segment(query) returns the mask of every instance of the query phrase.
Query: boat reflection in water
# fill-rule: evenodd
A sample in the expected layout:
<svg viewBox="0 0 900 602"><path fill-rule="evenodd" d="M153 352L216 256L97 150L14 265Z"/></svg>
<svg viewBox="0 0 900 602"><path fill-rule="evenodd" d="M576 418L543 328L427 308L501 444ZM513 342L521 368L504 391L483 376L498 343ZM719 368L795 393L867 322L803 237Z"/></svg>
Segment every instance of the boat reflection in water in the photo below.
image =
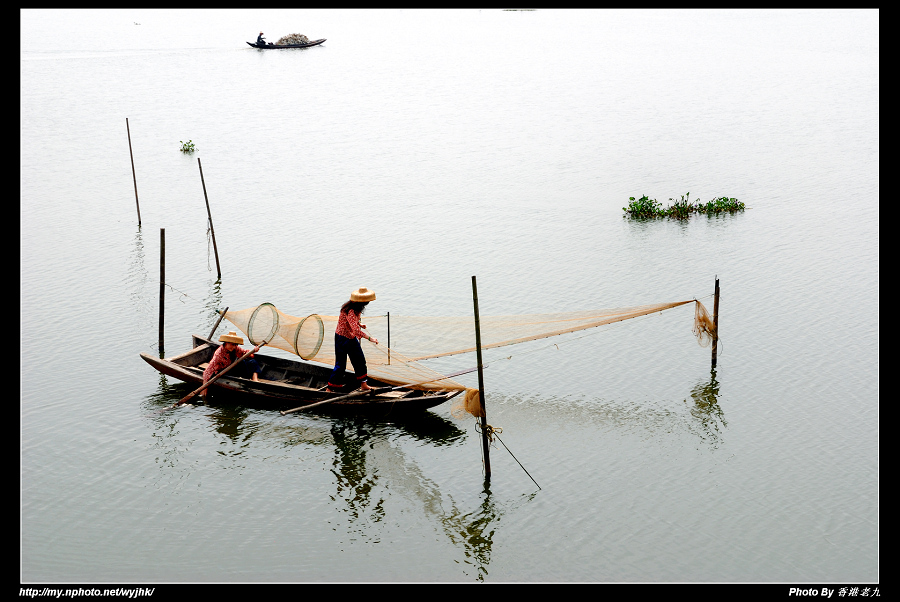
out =
<svg viewBox="0 0 900 602"><path fill-rule="evenodd" d="M196 472L196 459L185 461L210 446L218 457L227 457L249 473L268 470L267 458L293 456L289 449L297 449L302 463L295 477L307 487L316 487L315 510L307 507L305 511L341 519L332 526L351 540L373 545L397 528L398 518L392 515L398 506L426 518L460 554L460 568L478 582L487 580L495 537L502 530L504 517L533 500L537 493L498 501L485 481L481 491L460 499L447 491L446 483L429 475L421 459L420 448L445 447L447 467L454 470L470 433L442 416L427 411L391 420L356 415L346 416L296 414L283 417L276 411L218 402L214 405L176 409L151 415L161 471L159 483L166 487L181 487L185 474ZM684 411L630 412L620 406L605 405L599 414L593 405L568 406L567 418L589 423L591 415L615 430L629 431L633 426L670 429L676 425L715 449L721 446L727 423L719 403L720 385L714 371L690 390ZM147 409L165 408L183 397L193 386L183 383L169 384L161 374L159 390L144 401ZM478 457L467 458L465 469L478 479ZM214 431L228 440L220 448L204 434ZM320 477L310 480L312 466ZM314 499L306 496L301 503L308 504ZM201 428L204 422L212 425L211 429Z"/></svg>
<svg viewBox="0 0 900 602"><path fill-rule="evenodd" d="M352 533L362 539L372 538L371 524L382 522L389 496L399 493L405 499L420 505L425 515L433 518L435 524L439 524L452 544L464 554L464 563L470 565L477 580L483 581L488 573L492 542L502 512L492 499L488 482L484 483L480 504L474 512L463 511L452 497L442 492L437 483L427 477L416 462L410 459L385 431L389 429L435 445L448 445L463 439L465 433L450 422L434 414L425 413L403 422L390 425L372 422L364 418L337 419L332 424L331 433L334 444L332 470L337 479L335 501L341 501Z"/></svg>
<svg viewBox="0 0 900 602"><path fill-rule="evenodd" d="M441 529L446 537L462 555L462 563L471 567L471 576L481 582L487 577L493 539L505 509L494 502L487 481L479 495L481 501L470 511L471 501L460 504L438 486L406 450L430 446L446 447L448 466L457 464L456 447L465 442L468 433L449 420L428 411L391 420L360 416L341 416L298 414L282 417L277 412L231 403L183 407L160 412L183 397L192 387L184 383L170 384L161 373L158 390L142 403L154 431L158 463L163 471L157 483L180 488L185 474L195 472L195 461L187 461L188 453L197 453L204 433L215 432L225 437L230 444L216 450L216 454L238 462L242 468L254 470L255 458L267 457L272 449L299 446L313 451L303 452L305 462L319 464L332 473L333 490L321 494L343 516L344 528L354 540L376 542L382 537L384 528L390 530L397 521L386 516L388 506L412 504ZM477 479L478 460L476 456L467 463ZM206 420L213 428L191 430ZM534 496L525 496L523 503Z"/></svg>

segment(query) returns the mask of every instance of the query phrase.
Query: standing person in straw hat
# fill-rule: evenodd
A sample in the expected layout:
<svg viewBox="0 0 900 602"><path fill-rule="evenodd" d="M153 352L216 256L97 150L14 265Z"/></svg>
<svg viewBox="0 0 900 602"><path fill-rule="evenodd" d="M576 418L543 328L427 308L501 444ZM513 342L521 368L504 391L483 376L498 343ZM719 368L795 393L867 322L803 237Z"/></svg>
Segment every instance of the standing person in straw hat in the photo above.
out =
<svg viewBox="0 0 900 602"><path fill-rule="evenodd" d="M237 346L243 343L243 338L237 335L236 331L231 331L220 336L219 341L223 343L216 351L203 373L203 383L207 382L214 376L232 364L235 360L249 352ZM258 345L248 353L252 354L236 366L227 374L245 378L249 376L253 381L257 381L261 368L252 355L260 350ZM210 389L206 389L201 394L204 398Z"/></svg>
<svg viewBox="0 0 900 602"><path fill-rule="evenodd" d="M367 369L364 355L360 343L360 338L365 338L378 345L378 340L365 333L366 325L360 323L360 318L368 303L375 300L375 293L364 286L351 293L349 301L345 302L341 308L335 335L335 348L336 364L328 383L327 388L328 392L334 392L342 387L341 382L348 356L353 365L359 390L367 391L371 389L367 383Z"/></svg>

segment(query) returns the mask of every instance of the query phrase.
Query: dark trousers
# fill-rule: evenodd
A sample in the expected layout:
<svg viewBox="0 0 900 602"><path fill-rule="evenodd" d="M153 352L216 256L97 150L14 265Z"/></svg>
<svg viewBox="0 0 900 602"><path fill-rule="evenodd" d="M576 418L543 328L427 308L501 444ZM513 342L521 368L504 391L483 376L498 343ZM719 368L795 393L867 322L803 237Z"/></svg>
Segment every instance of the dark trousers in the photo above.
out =
<svg viewBox="0 0 900 602"><path fill-rule="evenodd" d="M225 375L228 376L234 376L246 378L252 378L253 373L260 374L261 372L261 367L255 358L247 358L240 362Z"/></svg>
<svg viewBox="0 0 900 602"><path fill-rule="evenodd" d="M226 378L232 376L252 379L252 373L261 374L261 367L255 358L248 358L243 360L233 367L225 376ZM211 388L204 390L204 396L211 396L215 391Z"/></svg>
<svg viewBox="0 0 900 602"><path fill-rule="evenodd" d="M367 368L364 354L361 347L359 340L355 338L347 338L335 333L335 348L336 364L327 385L331 388L340 388L343 384L343 374L346 369L346 365L348 356L354 367L356 379L355 388L367 380Z"/></svg>

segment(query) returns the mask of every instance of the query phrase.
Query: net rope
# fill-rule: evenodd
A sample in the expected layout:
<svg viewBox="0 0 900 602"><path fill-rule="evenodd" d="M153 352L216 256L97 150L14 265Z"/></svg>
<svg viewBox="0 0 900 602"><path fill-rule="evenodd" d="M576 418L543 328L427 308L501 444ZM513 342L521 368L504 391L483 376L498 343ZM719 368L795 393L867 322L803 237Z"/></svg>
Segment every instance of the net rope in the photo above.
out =
<svg viewBox="0 0 900 602"><path fill-rule="evenodd" d="M483 412L478 389L471 389L422 364L424 360L475 352L473 317L436 317L385 315L363 316L361 322L367 326L366 331L381 343L377 345L365 339L361 340L369 374L377 379L394 386L416 383L409 387L422 390L465 391L450 413L458 418L467 414L479 417ZM683 301L643 305L622 308L553 313L480 317L481 343L482 350L491 349L576 332L664 311L695 302L692 332L701 346L708 347L715 336L714 323L703 304L697 299ZM275 333L268 344L306 360L331 367L335 365L334 335L339 316L312 313L302 316L287 314L268 302L259 306L225 312L225 317L255 343L274 328ZM391 340L400 342L397 348L387 347L389 327Z"/></svg>

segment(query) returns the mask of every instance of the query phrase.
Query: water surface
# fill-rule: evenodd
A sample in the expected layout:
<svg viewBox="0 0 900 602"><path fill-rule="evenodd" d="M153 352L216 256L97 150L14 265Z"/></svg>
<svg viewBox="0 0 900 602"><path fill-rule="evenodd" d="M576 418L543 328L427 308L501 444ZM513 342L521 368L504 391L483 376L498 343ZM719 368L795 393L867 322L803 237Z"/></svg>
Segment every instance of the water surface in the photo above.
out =
<svg viewBox="0 0 900 602"><path fill-rule="evenodd" d="M879 16L878 11L278 11L22 10L20 163L21 305L21 579L25 582L435 581L450 582L879 582L878 376ZM188 349L191 334L209 334L218 307L245 308L269 301L290 314L331 313L360 285L378 292L371 314L472 315L471 275L477 275L481 314L553 312L700 298L710 308L715 277L722 283L718 369L691 334L691 306L574 335L487 352L485 379L489 423L503 429L491 452L492 478L486 486L475 420L456 420L441 406L414 421L392 422L281 414L250 407L194 407L156 414L191 388L155 373L137 354L157 352L160 229L166 242L165 352L170 356ZM751 208L741 214L634 222L621 217L628 197L646 194L663 202L689 192L692 198L737 197ZM270 41L292 32L328 41L308 50L258 51L246 45L262 28ZM201 158L222 271L218 282L197 161ZM474 357L436 359L432 367L450 372L474 366ZM130 126L141 218L139 227L125 120ZM199 149L191 156L177 150L189 138Z"/></svg>

